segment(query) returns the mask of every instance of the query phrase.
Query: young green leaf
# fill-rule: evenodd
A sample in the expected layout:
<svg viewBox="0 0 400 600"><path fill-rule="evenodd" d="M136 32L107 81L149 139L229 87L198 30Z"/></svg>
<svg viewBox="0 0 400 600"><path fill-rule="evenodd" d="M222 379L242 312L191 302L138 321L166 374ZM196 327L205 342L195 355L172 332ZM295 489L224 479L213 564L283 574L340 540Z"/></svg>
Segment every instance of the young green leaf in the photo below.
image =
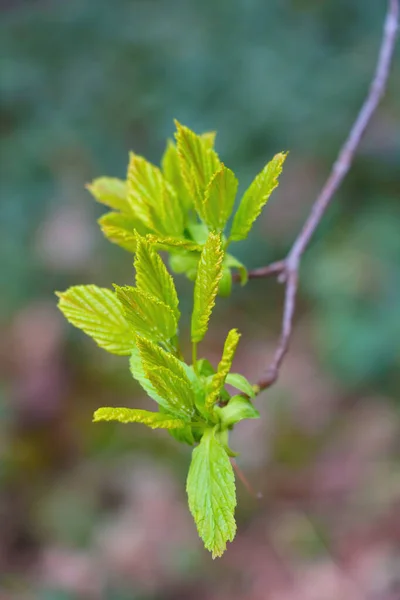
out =
<svg viewBox="0 0 400 600"><path fill-rule="evenodd" d="M194 305L191 323L191 334L192 342L196 343L202 340L207 330L211 313L214 306L220 280L222 276L222 265L224 254L222 247L221 235L211 232L210 233L202 251L198 267L194 290Z"/></svg>
<svg viewBox="0 0 400 600"><path fill-rule="evenodd" d="M190 382L187 376L185 367L183 362L178 359L169 352L165 351L161 347L147 339L139 336L136 341L138 350L142 361L144 370L147 372L157 369L162 368L168 369L172 374L185 382L189 388L191 387Z"/></svg>
<svg viewBox="0 0 400 600"><path fill-rule="evenodd" d="M127 179L128 183L128 200L134 214L151 230L166 235L183 235L185 216L174 189L164 178L161 171L142 157L131 153Z"/></svg>
<svg viewBox="0 0 400 600"><path fill-rule="evenodd" d="M111 353L122 355L129 355L134 345L134 337L125 317L120 303L111 290L93 285L71 287L64 292L55 292L59 298L58 307L70 323L81 330L94 339L99 346Z"/></svg>
<svg viewBox="0 0 400 600"><path fill-rule="evenodd" d="M96 410L93 417L93 422L106 421L117 421L123 423L141 423L153 429L161 428L166 429L174 429L186 427L186 423L184 420L172 417L167 414L137 409L132 409L121 407L103 407Z"/></svg>
<svg viewBox="0 0 400 600"><path fill-rule="evenodd" d="M191 208L193 204L193 200L188 190L182 177L180 161L176 146L171 140L169 140L161 162L163 174L166 180L173 186L184 209L187 213Z"/></svg>
<svg viewBox="0 0 400 600"><path fill-rule="evenodd" d="M203 218L203 207L202 203L207 185L214 174L220 168L220 161L215 151L211 148L209 139L196 134L188 128L175 121L177 131L175 135L177 145L177 149L180 160L182 177L191 196L192 196L196 210L201 218Z"/></svg>
<svg viewBox="0 0 400 600"><path fill-rule="evenodd" d="M232 212L235 200L238 185L238 181L233 172L221 163L219 170L214 173L205 190L202 211L204 217L204 221L211 230L216 230L222 232Z"/></svg>
<svg viewBox="0 0 400 600"><path fill-rule="evenodd" d="M158 249L161 250L165 250L170 252L183 250L193 252L201 252L203 247L199 244L189 239L177 238L169 236L162 236L150 234L145 237Z"/></svg>
<svg viewBox="0 0 400 600"><path fill-rule="evenodd" d="M222 389L224 387L226 378L231 368L234 356L240 337L240 335L236 329L229 330L229 332L224 345L223 354L220 362L218 366L217 371L213 376L209 393L206 400L206 408L212 411L213 405L217 402Z"/></svg>
<svg viewBox="0 0 400 600"><path fill-rule="evenodd" d="M98 220L101 230L106 238L113 243L118 245L128 251L132 252L136 252L136 238L134 232L137 231L141 234L145 234L149 231L140 220L131 215L113 212L111 212L104 215Z"/></svg>
<svg viewBox="0 0 400 600"><path fill-rule="evenodd" d="M176 335L177 329L177 321L171 308L163 302L152 296L134 287L129 286L121 287L115 285L116 294L122 305L126 319L133 329L135 333L154 341L158 341L167 342Z"/></svg>
<svg viewBox="0 0 400 600"><path fill-rule="evenodd" d="M255 419L260 417L259 412L254 407L248 399L238 395L232 397L227 405L222 408L218 408L218 415L224 428L230 427L245 419Z"/></svg>
<svg viewBox="0 0 400 600"><path fill-rule="evenodd" d="M148 395L151 398L161 406L164 404L164 401L154 388L147 376L144 369L140 353L137 347L135 346L132 351L130 358L130 370L133 377L141 386Z"/></svg>
<svg viewBox="0 0 400 600"><path fill-rule="evenodd" d="M232 275L230 269L226 267L224 267L222 277L220 281L218 291L218 295L222 297L229 297L231 293L232 287Z"/></svg>
<svg viewBox="0 0 400 600"><path fill-rule="evenodd" d="M161 405L174 415L186 419L191 417L194 412L194 393L187 381L175 375L172 371L167 368L161 367L147 370L147 364L143 363L146 375L159 396L164 400Z"/></svg>
<svg viewBox="0 0 400 600"><path fill-rule="evenodd" d="M154 250L154 246L151 245L148 240L137 235L137 246L134 264L136 271L136 285L138 289L156 298L170 307L174 314L177 321L179 320L180 314L178 307L179 302L173 280L160 256Z"/></svg>
<svg viewBox="0 0 400 600"><path fill-rule="evenodd" d="M229 458L219 441L215 438L213 430L209 429L204 432L199 446L194 450L187 480L187 490L190 510L194 518L199 534L207 549L211 551L213 558L221 556L225 550L227 541L233 541L236 531L236 525L234 517L234 512L236 505L236 497L234 475Z"/></svg>
<svg viewBox="0 0 400 600"><path fill-rule="evenodd" d="M159 397L165 401L161 404L167 409L176 414L181 414L185 416L189 416L193 413L195 401L195 395L182 362L169 353L165 351L155 344L146 339L138 337L136 341L144 373Z"/></svg>
<svg viewBox="0 0 400 600"><path fill-rule="evenodd" d="M240 283L242 287L247 283L248 279L248 272L245 266L237 259L233 255L226 253L224 260L224 267L237 269L239 271Z"/></svg>
<svg viewBox="0 0 400 600"><path fill-rule="evenodd" d="M255 179L245 193L242 199L234 218L229 239L233 241L239 241L246 238L254 222L260 214L263 207L268 200L272 192L278 186L278 178L282 170L283 164L286 158L287 154L283 153L279 153L269 162Z"/></svg>
<svg viewBox="0 0 400 600"><path fill-rule="evenodd" d="M229 373L226 378L226 383L239 390L251 398L255 397L255 393L253 387L247 379L243 375L236 373Z"/></svg>
<svg viewBox="0 0 400 600"><path fill-rule="evenodd" d="M127 200L127 187L125 181L115 178L102 177L94 180L91 184L87 184L86 188L93 196L97 201L118 211L129 212L129 204Z"/></svg>

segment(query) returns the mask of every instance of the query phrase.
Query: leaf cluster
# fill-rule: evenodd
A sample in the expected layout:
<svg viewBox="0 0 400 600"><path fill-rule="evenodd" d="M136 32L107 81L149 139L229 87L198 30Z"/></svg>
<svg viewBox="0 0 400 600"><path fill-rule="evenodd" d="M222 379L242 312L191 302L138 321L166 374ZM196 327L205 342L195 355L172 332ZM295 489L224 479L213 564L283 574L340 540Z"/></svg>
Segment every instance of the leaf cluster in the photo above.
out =
<svg viewBox="0 0 400 600"><path fill-rule="evenodd" d="M132 375L156 404L158 410L152 411L123 407L102 407L94 413L94 421L118 421L122 423L141 423L151 428L166 429L176 440L195 446L187 481L188 502L200 536L214 557L223 554L227 541L233 541L236 529L234 514L236 499L234 476L230 459L235 454L229 446L229 433L238 422L259 417L251 402L255 390L243 375L230 372L240 336L235 328L227 334L220 362L215 369L205 358L197 359L197 346L205 336L218 292L225 294L230 291L231 268L240 268L243 283L246 278L245 267L225 251L230 242L244 239L275 186L286 155L278 153L255 179L243 196L234 217L229 234L223 233L233 210L237 188L236 177L219 159L214 149L215 134L198 135L177 122L176 145L169 141L160 170L138 155L131 154L126 181L107 178L96 179L88 188L97 200L113 209L99 221L106 237L134 253L135 285L117 286L112 290L91 285L75 286L59 294L59 308L70 322L91 337L102 348L112 353L129 356ZM172 270L185 273L194 283L193 311L191 320L192 362L185 361L179 346L179 302L174 281L159 254L160 250L168 250ZM233 396L228 392L227 384L239 391Z"/></svg>
<svg viewBox="0 0 400 600"><path fill-rule="evenodd" d="M215 133L196 134L176 121L175 141L169 140L159 168L135 153L131 153L125 181L101 176L86 187L97 201L113 209L98 220L104 236L112 242L131 252L136 252L136 231L147 237L157 248L168 252L170 268L176 273L184 273L190 280L195 280L201 253L210 232L220 233L224 250L223 270L219 283L219 295L229 296L232 285L232 269L239 270L242 285L247 282L247 270L233 255L226 252L231 243L243 240L247 237L255 221L277 185L286 153L278 153L261 171L243 195L235 213L234 209L238 186L238 181L234 174L220 159L214 147Z"/></svg>

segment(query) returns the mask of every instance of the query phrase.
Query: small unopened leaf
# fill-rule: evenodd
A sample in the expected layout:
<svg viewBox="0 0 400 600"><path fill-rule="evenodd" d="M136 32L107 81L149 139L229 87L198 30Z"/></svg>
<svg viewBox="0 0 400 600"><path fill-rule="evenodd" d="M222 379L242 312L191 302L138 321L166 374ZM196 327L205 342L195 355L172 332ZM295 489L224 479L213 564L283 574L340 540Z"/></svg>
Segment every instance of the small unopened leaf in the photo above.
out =
<svg viewBox="0 0 400 600"><path fill-rule="evenodd" d="M256 419L260 417L259 412L254 407L248 399L238 395L232 397L227 405L222 408L218 409L218 414L224 427L230 427L243 420L248 419Z"/></svg>
<svg viewBox="0 0 400 600"><path fill-rule="evenodd" d="M232 212L235 200L238 185L238 181L233 172L221 163L221 167L212 177L206 188L204 197L202 210L205 223L212 230L216 230L222 232Z"/></svg>
<svg viewBox="0 0 400 600"><path fill-rule="evenodd" d="M196 134L188 128L175 121L177 129L175 136L177 144L177 149L180 160L182 177L190 194L194 200L196 210L201 218L203 218L203 208L202 204L206 188L211 179L214 174L220 167L220 162L217 154L210 146L209 139L200 136Z"/></svg>
<svg viewBox="0 0 400 600"><path fill-rule="evenodd" d="M137 246L134 264L136 271L136 285L138 289L151 295L170 307L174 314L176 319L179 320L180 314L178 308L179 303L175 287L174 282L159 254L154 250L154 246L145 238L138 236Z"/></svg>
<svg viewBox="0 0 400 600"><path fill-rule="evenodd" d="M161 428L164 429L174 429L186 427L186 422L181 419L175 418L170 415L158 412L156 413L149 411L137 409L132 409L121 407L103 407L96 410L93 417L93 422L106 421L117 421L123 423L141 423L153 429Z"/></svg>
<svg viewBox="0 0 400 600"><path fill-rule="evenodd" d="M91 184L87 184L86 188L93 196L97 201L116 210L127 212L129 211L129 204L127 200L127 187L125 181L115 178L100 177L94 180Z"/></svg>
<svg viewBox="0 0 400 600"><path fill-rule="evenodd" d="M222 264L224 255L222 247L221 235L211 232L208 237L203 249L198 266L194 290L194 305L191 323L191 335L192 341L197 343L202 340L207 330L211 313L214 306L220 280L222 276Z"/></svg>
<svg viewBox="0 0 400 600"><path fill-rule="evenodd" d="M243 375L236 373L229 373L226 378L226 383L239 390L251 398L255 397L255 392L251 384Z"/></svg>
<svg viewBox="0 0 400 600"><path fill-rule="evenodd" d="M248 281L248 272L245 266L237 259L233 255L226 253L224 260L224 267L233 268L239 270L240 283L243 287Z"/></svg>
<svg viewBox="0 0 400 600"><path fill-rule="evenodd" d="M213 430L209 429L205 431L200 443L194 450L187 480L187 488L189 507L195 521L199 535L203 541L206 548L212 552L213 558L221 556L225 550L227 541L233 541L236 531L236 526L234 515L236 504L236 496L234 474L229 458L219 441L215 438Z"/></svg>
<svg viewBox="0 0 400 600"><path fill-rule="evenodd" d="M223 387L224 387L226 378L231 368L233 360L240 337L240 335L236 329L229 330L229 332L224 345L223 354L220 362L218 366L217 371L213 376L209 393L206 400L206 408L211 409L218 400L220 394Z"/></svg>
<svg viewBox="0 0 400 600"><path fill-rule="evenodd" d="M133 287L129 286L122 287L114 286L116 291L117 296L122 305L126 319L131 326L136 334L143 336L151 340L167 342L176 335L177 327L177 321L171 308L161 301L150 295Z"/></svg>
<svg viewBox="0 0 400 600"><path fill-rule="evenodd" d="M235 241L242 240L246 238L254 222L260 214L262 209L268 200L272 192L278 186L278 178L282 170L283 164L286 158L287 154L283 153L279 153L269 162L255 179L245 193L241 201L234 218L230 235L230 240Z"/></svg>
<svg viewBox="0 0 400 600"><path fill-rule="evenodd" d="M93 285L73 286L64 292L58 292L59 301L58 306L70 323L81 330L94 339L99 346L112 353L122 355L129 355L134 345L134 337L125 317L122 307L116 296L111 290Z"/></svg>
<svg viewBox="0 0 400 600"><path fill-rule="evenodd" d="M224 266L223 270L223 274L219 284L218 293L219 296L224 297L229 297L231 293L232 285L232 275L230 269Z"/></svg>

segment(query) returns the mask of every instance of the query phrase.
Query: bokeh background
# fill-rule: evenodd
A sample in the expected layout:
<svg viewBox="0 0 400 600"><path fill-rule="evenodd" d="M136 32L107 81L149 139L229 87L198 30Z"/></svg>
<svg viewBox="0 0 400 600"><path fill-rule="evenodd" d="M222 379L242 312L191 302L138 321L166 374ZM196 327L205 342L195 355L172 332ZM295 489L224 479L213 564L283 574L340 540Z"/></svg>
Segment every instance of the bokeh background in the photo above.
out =
<svg viewBox="0 0 400 600"><path fill-rule="evenodd" d="M398 49L387 94L365 137L351 173L324 219L302 263L300 291L293 342L277 385L256 400L262 419L237 426L231 445L241 452L238 463L262 499L254 499L238 481L238 536L222 559L212 561L198 539L186 505L185 482L191 448L181 447L164 432L148 432L145 427L90 423L93 410L102 405L152 406L130 377L126 359L110 356L61 319L53 291L80 283L129 283L132 279L132 256L104 241L95 221L103 212L84 189L84 184L99 175L124 176L130 148L158 163L175 117L197 131L218 130L217 149L225 162L238 173L243 189L277 150L291 150L279 186L249 240L235 247L238 256L251 268L282 257L296 235L365 96L376 61L385 9L385 1L311 0L117 0L1 0L0 5L1 290L0 391L0 600L236 600L400 600L400 66ZM255 381L270 357L279 331L283 290L276 281L255 281L219 301L202 352L217 362L227 330L237 326L243 333L235 367ZM181 338L187 339L192 286L177 278L184 316Z"/></svg>

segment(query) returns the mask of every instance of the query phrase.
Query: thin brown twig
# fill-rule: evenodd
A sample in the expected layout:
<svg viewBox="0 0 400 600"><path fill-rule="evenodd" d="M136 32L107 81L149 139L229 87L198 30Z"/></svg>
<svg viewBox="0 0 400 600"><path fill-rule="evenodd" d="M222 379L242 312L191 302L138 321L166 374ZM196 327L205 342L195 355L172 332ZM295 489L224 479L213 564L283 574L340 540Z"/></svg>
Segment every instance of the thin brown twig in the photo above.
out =
<svg viewBox="0 0 400 600"><path fill-rule="evenodd" d="M249 272L249 279L260 278L278 274L280 280L285 282L285 293L281 332L277 347L271 362L257 384L257 391L259 392L271 386L277 380L283 360L288 350L292 331L298 285L298 275L301 258L332 199L350 169L355 153L365 131L385 91L395 46L399 15L399 0L389 0L380 50L376 68L367 96L345 142L340 150L329 176L313 205L309 215L285 259Z"/></svg>

